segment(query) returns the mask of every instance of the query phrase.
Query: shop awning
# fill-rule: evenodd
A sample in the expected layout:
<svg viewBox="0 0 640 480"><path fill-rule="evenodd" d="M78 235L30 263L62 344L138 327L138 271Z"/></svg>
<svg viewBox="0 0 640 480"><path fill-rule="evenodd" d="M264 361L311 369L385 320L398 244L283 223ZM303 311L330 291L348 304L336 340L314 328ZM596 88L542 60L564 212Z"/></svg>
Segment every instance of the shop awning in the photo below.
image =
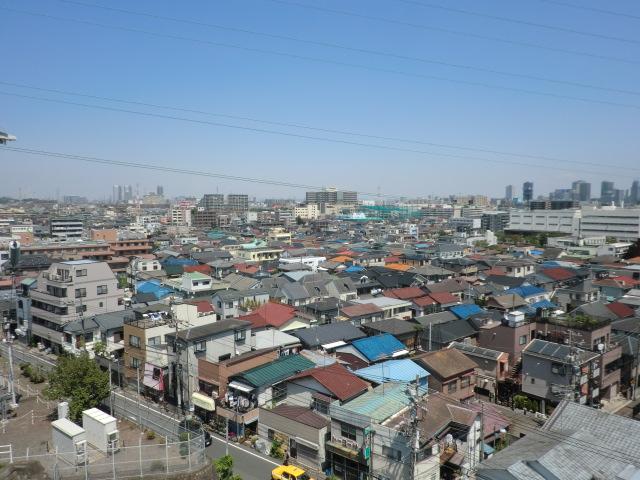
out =
<svg viewBox="0 0 640 480"><path fill-rule="evenodd" d="M319 448L318 444L307 440L303 438L299 437L295 437L295 441L299 444L303 445L307 447L317 451Z"/></svg>
<svg viewBox="0 0 640 480"><path fill-rule="evenodd" d="M207 411L215 411L215 403L214 399L198 392L194 392L192 395L192 401L193 405Z"/></svg>
<svg viewBox="0 0 640 480"><path fill-rule="evenodd" d="M247 393L251 393L254 389L254 387L245 384L237 381L231 381L228 386L230 388L241 391Z"/></svg>

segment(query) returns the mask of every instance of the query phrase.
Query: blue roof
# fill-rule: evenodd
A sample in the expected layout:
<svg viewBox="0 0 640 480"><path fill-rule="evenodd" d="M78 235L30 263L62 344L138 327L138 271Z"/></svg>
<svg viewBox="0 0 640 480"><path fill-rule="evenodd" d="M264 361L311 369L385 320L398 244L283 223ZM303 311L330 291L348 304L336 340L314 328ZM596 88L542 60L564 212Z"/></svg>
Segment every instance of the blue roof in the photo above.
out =
<svg viewBox="0 0 640 480"><path fill-rule="evenodd" d="M456 305L450 308L451 312L461 319L465 319L477 314L483 313L484 310L476 304L463 304L459 305Z"/></svg>
<svg viewBox="0 0 640 480"><path fill-rule="evenodd" d="M150 280L139 282L136 286L136 293L145 294L150 294L154 295L157 300L167 297L174 292L171 288L161 285L158 280Z"/></svg>
<svg viewBox="0 0 640 480"><path fill-rule="evenodd" d="M418 382L421 385L426 385L426 378L429 374L428 372L410 359L397 359L382 362L378 364L363 368L355 371L356 375L370 381L377 383L381 383L390 381L397 382L414 382L417 376L422 380Z"/></svg>
<svg viewBox="0 0 640 480"><path fill-rule="evenodd" d="M169 257L160 262L163 265L196 265L200 264L195 260L186 258L179 258Z"/></svg>
<svg viewBox="0 0 640 480"><path fill-rule="evenodd" d="M506 291L505 294L516 294L524 298L530 296L544 294L545 290L539 287L528 285L523 285L523 286L512 288Z"/></svg>
<svg viewBox="0 0 640 480"><path fill-rule="evenodd" d="M535 303L531 304L531 307L536 308L557 308L557 305L556 305L548 300L545 299Z"/></svg>
<svg viewBox="0 0 640 480"><path fill-rule="evenodd" d="M345 269L344 271L348 273L360 272L364 270L364 267L355 265L351 265L351 266Z"/></svg>
<svg viewBox="0 0 640 480"><path fill-rule="evenodd" d="M380 335L359 339L352 342L352 345L370 361L374 361L391 357L395 353L406 349L404 344L398 340L391 334L386 333Z"/></svg>

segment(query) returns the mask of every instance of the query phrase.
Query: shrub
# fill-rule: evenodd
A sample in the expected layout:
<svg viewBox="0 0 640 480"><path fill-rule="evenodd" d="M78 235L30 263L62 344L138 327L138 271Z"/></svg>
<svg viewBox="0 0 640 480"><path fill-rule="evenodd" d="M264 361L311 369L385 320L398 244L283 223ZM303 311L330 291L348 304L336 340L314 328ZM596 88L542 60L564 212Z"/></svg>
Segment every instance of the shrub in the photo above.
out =
<svg viewBox="0 0 640 480"><path fill-rule="evenodd" d="M149 440L154 440L156 436L156 433L152 430L147 430L146 434L146 438Z"/></svg>
<svg viewBox="0 0 640 480"><path fill-rule="evenodd" d="M165 466L164 462L158 460L154 460L150 465L150 471L155 472L164 472L165 470Z"/></svg>
<svg viewBox="0 0 640 480"><path fill-rule="evenodd" d="M189 444L188 446L190 435L186 432L182 432L179 436L180 443L179 448L180 454L182 457L186 457L189 453Z"/></svg>

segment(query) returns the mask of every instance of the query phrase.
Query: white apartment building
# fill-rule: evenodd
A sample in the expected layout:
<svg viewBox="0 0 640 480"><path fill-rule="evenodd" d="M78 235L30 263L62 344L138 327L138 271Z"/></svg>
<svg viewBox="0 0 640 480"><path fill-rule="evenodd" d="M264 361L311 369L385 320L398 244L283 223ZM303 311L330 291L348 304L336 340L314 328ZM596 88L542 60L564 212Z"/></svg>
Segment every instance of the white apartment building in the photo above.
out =
<svg viewBox="0 0 640 480"><path fill-rule="evenodd" d="M116 311L124 309L123 290L119 289L117 279L107 263L90 260L77 260L53 263L47 271L39 275L36 287L30 290L30 335L33 340L58 353L63 349L65 341L63 329L66 324L92 315Z"/></svg>
<svg viewBox="0 0 640 480"><path fill-rule="evenodd" d="M320 212L318 204L312 203L294 207L294 215L296 218L300 218L304 220L314 220L319 218Z"/></svg>
<svg viewBox="0 0 640 480"><path fill-rule="evenodd" d="M171 223L172 225L191 226L192 222L191 214L193 206L191 205L184 205L181 204L177 205L173 205L171 208L170 215Z"/></svg>
<svg viewBox="0 0 640 480"><path fill-rule="evenodd" d="M580 223L581 211L577 209L573 210L511 210L508 230L527 232L537 232L564 233L574 235L579 231Z"/></svg>
<svg viewBox="0 0 640 480"><path fill-rule="evenodd" d="M50 221L50 232L51 236L59 240L76 239L82 238L84 226L81 218L70 218L52 218Z"/></svg>

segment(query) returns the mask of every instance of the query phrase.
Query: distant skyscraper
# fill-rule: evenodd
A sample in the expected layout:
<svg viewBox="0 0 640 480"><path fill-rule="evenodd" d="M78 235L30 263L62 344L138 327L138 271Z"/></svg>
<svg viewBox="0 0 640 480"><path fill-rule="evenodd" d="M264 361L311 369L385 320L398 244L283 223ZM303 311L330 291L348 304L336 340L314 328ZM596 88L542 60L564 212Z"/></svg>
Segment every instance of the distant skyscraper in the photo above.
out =
<svg viewBox="0 0 640 480"><path fill-rule="evenodd" d="M600 201L602 204L609 205L614 201L614 197L615 191L614 182L608 181L602 181L601 186L601 190Z"/></svg>
<svg viewBox="0 0 640 480"><path fill-rule="evenodd" d="M574 200L582 202L586 202L590 201L591 197L591 184L583 180L579 180L572 183L572 195Z"/></svg>
<svg viewBox="0 0 640 480"><path fill-rule="evenodd" d="M122 200L125 202L128 202L133 199L133 189L131 185L128 185L124 187L124 195Z"/></svg>
<svg viewBox="0 0 640 480"><path fill-rule="evenodd" d="M118 203L118 196L119 186L117 185L113 185L112 190L112 203Z"/></svg>
<svg viewBox="0 0 640 480"><path fill-rule="evenodd" d="M513 185L507 185L505 189L505 199L507 202L511 202L513 199Z"/></svg>
<svg viewBox="0 0 640 480"><path fill-rule="evenodd" d="M122 185L118 185L117 190L117 203L119 203L123 201L124 199L124 186Z"/></svg>
<svg viewBox="0 0 640 480"><path fill-rule="evenodd" d="M529 202L533 199L534 191L534 186L533 182L524 182L523 185L523 202Z"/></svg>
<svg viewBox="0 0 640 480"><path fill-rule="evenodd" d="M631 205L635 205L640 204L640 181L638 180L634 180L631 187L630 192L630 203Z"/></svg>
<svg viewBox="0 0 640 480"><path fill-rule="evenodd" d="M621 206L624 204L625 194L625 190L623 189L614 189L613 196L613 203L617 206Z"/></svg>
<svg viewBox="0 0 640 480"><path fill-rule="evenodd" d="M164 190L162 185L158 185L156 191L157 195L162 196L164 195Z"/></svg>

